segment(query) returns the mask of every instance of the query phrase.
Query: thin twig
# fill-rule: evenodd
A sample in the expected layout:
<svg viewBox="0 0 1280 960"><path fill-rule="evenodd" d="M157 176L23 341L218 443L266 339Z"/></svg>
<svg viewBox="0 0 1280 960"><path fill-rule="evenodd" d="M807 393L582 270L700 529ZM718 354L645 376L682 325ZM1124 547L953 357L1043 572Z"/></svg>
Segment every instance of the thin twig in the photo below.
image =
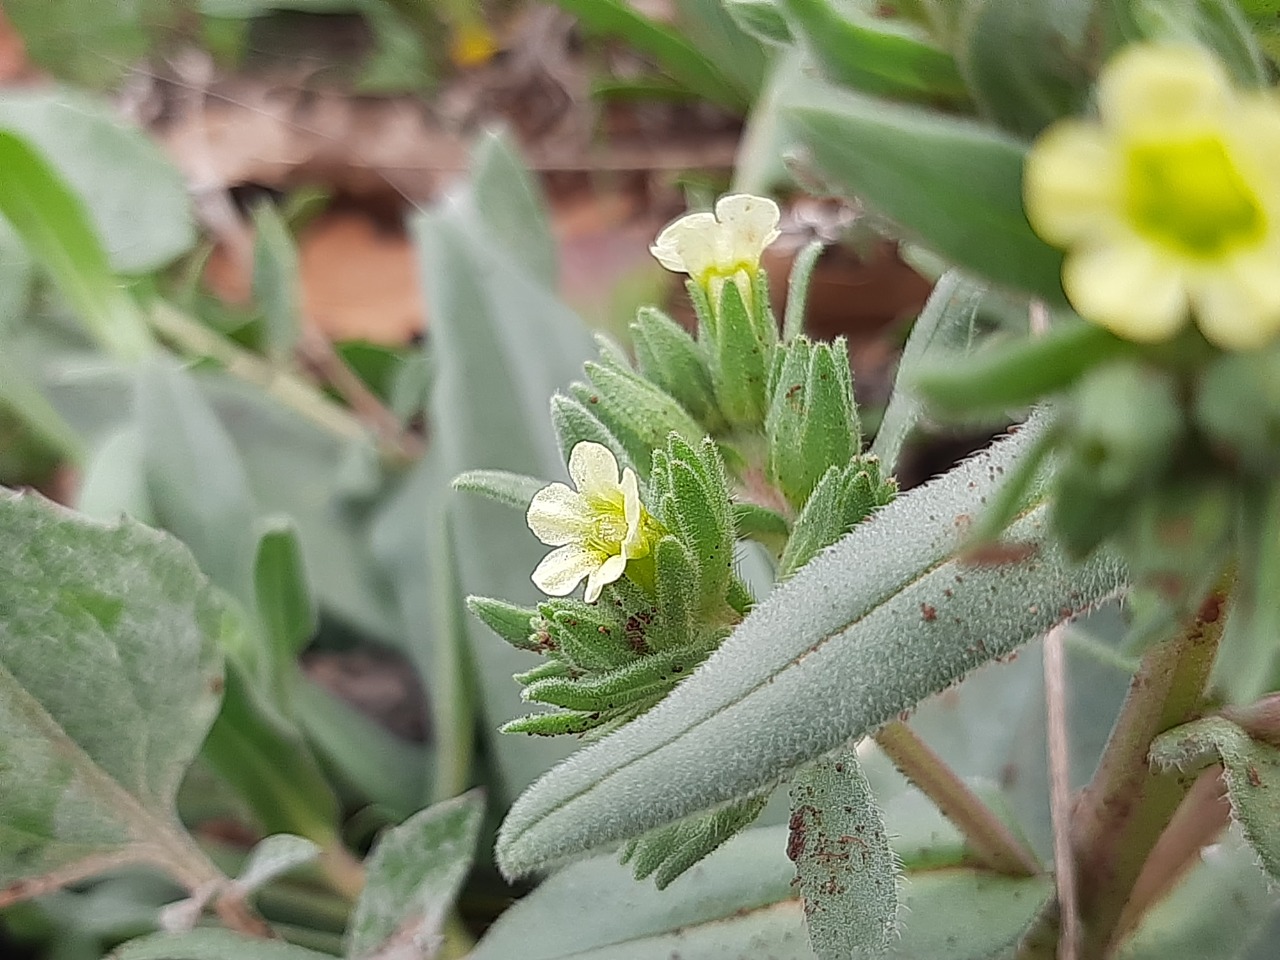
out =
<svg viewBox="0 0 1280 960"><path fill-rule="evenodd" d="M1053 831L1054 865L1060 929L1057 952L1058 960L1076 960L1079 951L1080 929L1076 889L1075 865L1071 842L1071 799L1069 742L1066 711L1064 638L1068 627L1064 624L1053 628L1045 638L1043 651L1051 816Z"/></svg>
<svg viewBox="0 0 1280 960"><path fill-rule="evenodd" d="M308 326L302 332L297 349L302 362L311 368L343 398L359 418L364 421L385 449L398 451L399 458L407 462L416 460L424 450L420 439L402 429L401 422L352 370L323 333Z"/></svg>
<svg viewBox="0 0 1280 960"><path fill-rule="evenodd" d="M1162 900L1200 860L1200 851L1218 838L1230 822L1231 810L1219 765L1215 765L1202 773L1190 789L1145 863L1117 927L1117 938L1121 938L1141 920L1148 910Z"/></svg>
<svg viewBox="0 0 1280 960"><path fill-rule="evenodd" d="M1042 870L1034 854L968 785L902 721L893 721L874 734L874 740L899 770L937 806L939 810L961 831L976 858L989 869L1013 876L1035 876Z"/></svg>

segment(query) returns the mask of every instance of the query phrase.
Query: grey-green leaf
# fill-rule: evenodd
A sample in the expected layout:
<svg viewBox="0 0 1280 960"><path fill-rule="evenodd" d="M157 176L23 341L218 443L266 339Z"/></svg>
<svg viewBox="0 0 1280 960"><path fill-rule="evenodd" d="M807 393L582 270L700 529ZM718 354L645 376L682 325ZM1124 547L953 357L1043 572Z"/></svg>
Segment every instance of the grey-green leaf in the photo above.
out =
<svg viewBox="0 0 1280 960"><path fill-rule="evenodd" d="M415 945L428 957L434 954L432 945L470 868L484 809L483 794L475 791L427 808L382 836L369 859L367 884L355 908L347 936L347 955L355 960L378 955L394 944Z"/></svg>
<svg viewBox="0 0 1280 960"><path fill-rule="evenodd" d="M783 111L820 168L840 187L859 198L940 255L997 282L1059 304L1063 299L1060 282L1061 254L1035 235L1023 211L1021 181L1026 145L975 122L814 85L797 85Z"/></svg>
<svg viewBox="0 0 1280 960"><path fill-rule="evenodd" d="M278 877L314 860L320 854L320 849L314 842L299 836L288 834L272 834L255 845L235 882L237 889L243 894L252 893Z"/></svg>
<svg viewBox="0 0 1280 960"><path fill-rule="evenodd" d="M252 284L254 297L262 311L265 322L265 340L268 353L276 363L289 364L297 346L302 327L299 258L297 247L281 214L272 202L261 202L253 209L253 221L255 229Z"/></svg>
<svg viewBox="0 0 1280 960"><path fill-rule="evenodd" d="M111 527L90 521L40 499L6 493L0 495L0 766L5 784L0 792L0 884L38 877L56 870L67 880L109 860L147 859L152 851L179 848L185 840L172 809L176 790L216 714L223 677L216 639L227 611L184 547L171 538L130 521Z"/></svg>
<svg viewBox="0 0 1280 960"><path fill-rule="evenodd" d="M318 628L318 612L309 584L300 542L294 524L286 518L277 517L266 523L258 541L254 564L255 596L258 614L264 628L277 677L285 676L288 668L306 646Z"/></svg>
<svg viewBox="0 0 1280 960"><path fill-rule="evenodd" d="M1057 623L1112 596L1124 581L1122 565L1105 553L1075 567L1045 538L1046 508L1034 508L1012 526L1007 546L981 557L959 556L969 521L1033 438L1024 430L936 480L898 498L812 562L757 606L707 663L650 712L546 775L515 803L501 831L497 849L499 865L510 875L520 875L751 793L786 776L804 762L866 734L986 662L1009 653Z"/></svg>
<svg viewBox="0 0 1280 960"><path fill-rule="evenodd" d="M885 824L855 751L847 749L802 768L790 782L791 814L788 854L796 865L796 874L810 940L820 960L846 960L851 957L872 958L885 956L897 933L899 863L889 844Z"/></svg>
<svg viewBox="0 0 1280 960"><path fill-rule="evenodd" d="M38 149L83 203L113 270L127 274L141 274L159 269L191 249L197 237L187 187L181 173L146 135L122 122L111 104L70 89L41 87L21 90L10 88L0 100L0 129L14 132ZM65 56L67 38L59 39Z"/></svg>
<svg viewBox="0 0 1280 960"><path fill-rule="evenodd" d="M606 855L570 867L556 874L498 919L470 957L474 960L649 960L677 955L684 960L735 960L765 956L774 960L815 960L791 882L794 869L785 856L786 827L749 830L660 892L633 880L628 869ZM986 960L1005 956L1052 890L1048 878L1011 878L950 866L908 875L903 888L903 931L888 955L895 960Z"/></svg>
<svg viewBox="0 0 1280 960"><path fill-rule="evenodd" d="M265 940L223 929L205 928L174 935L157 934L130 941L111 953L109 960L234 960L333 960L332 955L277 941Z"/></svg>
<svg viewBox="0 0 1280 960"><path fill-rule="evenodd" d="M1151 760L1158 767L1189 772L1220 761L1234 816L1264 867L1274 880L1280 877L1280 750L1271 744L1254 740L1242 729L1230 721L1219 717L1207 717L1167 731L1154 741L1151 748Z"/></svg>
<svg viewBox="0 0 1280 960"><path fill-rule="evenodd" d="M29 252L53 278L63 295L101 345L127 361L143 358L154 346L140 309L116 279L98 236L79 197L70 190L50 164L26 139L0 128L0 213L13 225Z"/></svg>
<svg viewBox="0 0 1280 960"><path fill-rule="evenodd" d="M455 489L477 494L508 506L522 510L526 510L537 491L548 484L544 481L532 477L499 470L471 470L463 473L454 479L452 485Z"/></svg>

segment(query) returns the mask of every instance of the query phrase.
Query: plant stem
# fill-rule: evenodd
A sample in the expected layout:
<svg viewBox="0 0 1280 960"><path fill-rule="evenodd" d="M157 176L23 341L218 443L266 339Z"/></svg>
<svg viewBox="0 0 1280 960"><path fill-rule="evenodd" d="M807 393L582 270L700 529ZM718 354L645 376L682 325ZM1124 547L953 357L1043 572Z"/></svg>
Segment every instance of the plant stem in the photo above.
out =
<svg viewBox="0 0 1280 960"><path fill-rule="evenodd" d="M1125 936L1153 905L1161 901L1185 876L1190 869L1199 863L1202 849L1215 841L1230 823L1231 810L1222 776L1222 767L1216 764L1201 773L1189 791L1149 856L1136 882L1117 929L1119 938Z"/></svg>
<svg viewBox="0 0 1280 960"><path fill-rule="evenodd" d="M874 740L899 770L937 806L940 811L961 831L978 860L989 869L1013 876L1034 876L1042 871L1034 854L968 785L902 721L893 721L874 734Z"/></svg>
<svg viewBox="0 0 1280 960"><path fill-rule="evenodd" d="M323 848L319 857L318 864L328 886L347 901L353 903L358 899L365 886L366 874L363 864L350 853L340 840L336 839Z"/></svg>
<svg viewBox="0 0 1280 960"><path fill-rule="evenodd" d="M1098 960L1106 956L1142 868L1191 784L1186 777L1175 774L1153 774L1148 759L1150 744L1158 734L1194 718L1203 705L1203 693L1221 635L1225 597L1216 593L1205 602L1195 620L1178 636L1152 648L1144 655L1093 778L1078 798L1073 817L1073 845L1079 882L1078 895L1082 923L1081 960Z"/></svg>
<svg viewBox="0 0 1280 960"><path fill-rule="evenodd" d="M161 302L153 307L149 315L150 326L163 338L178 347L184 354L215 360L230 375L259 387L276 401L300 414L314 424L342 439L359 439L367 434L366 428L359 418L330 399L311 383L277 368L270 363L232 343L214 331L195 321L167 303ZM403 460L407 454L397 447L391 450L384 441L382 453L390 459Z"/></svg>

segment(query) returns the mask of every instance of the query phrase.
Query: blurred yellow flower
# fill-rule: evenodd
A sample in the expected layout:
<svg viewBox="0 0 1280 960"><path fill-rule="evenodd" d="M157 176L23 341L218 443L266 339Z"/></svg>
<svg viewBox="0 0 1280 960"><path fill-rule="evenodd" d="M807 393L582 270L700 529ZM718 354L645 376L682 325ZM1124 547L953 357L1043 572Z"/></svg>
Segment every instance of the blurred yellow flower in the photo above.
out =
<svg viewBox="0 0 1280 960"><path fill-rule="evenodd" d="M1140 45L1128 48L1104 68L1096 90L1098 121L1067 120L1054 124L1035 143L1027 160L1024 188L1026 211L1033 228L1046 240L1068 250L1061 279L1067 296L1080 315L1127 339L1150 343L1173 337L1192 315L1207 340L1224 349L1250 349L1268 342L1280 329L1280 103L1271 92L1235 90L1222 66L1205 51L1189 46Z"/></svg>
<svg viewBox="0 0 1280 960"><path fill-rule="evenodd" d="M668 270L685 273L706 290L713 308L718 307L724 284L731 279L735 281L747 306L751 305L753 284L763 250L778 237L779 207L770 199L744 194L723 196L716 204L714 213L706 212L688 214L667 225L650 248L650 252Z"/></svg>
<svg viewBox="0 0 1280 960"><path fill-rule="evenodd" d="M577 491L560 482L551 484L535 493L527 512L527 523L535 535L546 545L557 547L541 561L531 576L536 586L549 596L567 596L586 577L585 601L595 602L604 586L621 578L628 561L648 556L662 529L640 501L637 476L629 466L620 475L617 460L608 448L595 442L579 442L571 451L568 468Z"/></svg>

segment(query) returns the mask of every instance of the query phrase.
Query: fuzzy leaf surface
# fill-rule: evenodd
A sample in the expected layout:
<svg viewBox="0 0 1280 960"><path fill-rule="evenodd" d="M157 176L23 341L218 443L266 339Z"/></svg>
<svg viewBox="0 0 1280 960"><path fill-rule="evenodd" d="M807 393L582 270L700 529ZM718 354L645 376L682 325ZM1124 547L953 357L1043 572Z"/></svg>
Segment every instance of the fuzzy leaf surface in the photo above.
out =
<svg viewBox="0 0 1280 960"><path fill-rule="evenodd" d="M0 794L0 885L58 874L65 881L114 861L151 859L151 853L184 841L173 810L175 792L217 712L223 678L216 640L227 610L182 545L169 537L127 520L113 527L92 522L35 497L0 493L0 765L5 785Z"/></svg>
<svg viewBox="0 0 1280 960"><path fill-rule="evenodd" d="M520 875L752 793L784 778L802 764L870 732L990 660L1007 655L1062 620L1113 595L1125 580L1121 563L1103 554L1075 567L1044 538L1048 509L1036 506L1011 526L1007 545L979 557L959 556L969 521L1034 437L1022 430L932 482L899 497L814 560L757 606L711 658L654 710L547 774L515 803L501 830L497 850L499 864L508 875Z"/></svg>
<svg viewBox="0 0 1280 960"><path fill-rule="evenodd" d="M451 906L471 866L484 808L483 795L473 792L428 808L382 835L368 861L368 882L355 908L347 935L348 957L418 956L416 952L394 953L392 947L420 948L428 957Z"/></svg>
<svg viewBox="0 0 1280 960"><path fill-rule="evenodd" d="M474 960L642 960L677 955L684 960L735 960L767 956L773 960L816 960L805 931L801 902L794 898L794 867L786 857L786 827L751 829L676 880L664 892L634 881L628 868L607 855L576 864L556 874L498 919L470 957ZM931 868L907 875L902 891L902 935L887 955L894 960L986 960L1004 955L1051 892L1045 878L1008 878L952 866L938 867L936 861ZM953 841L928 804L917 804L906 817L889 810L889 832L951 845Z"/></svg>
<svg viewBox="0 0 1280 960"><path fill-rule="evenodd" d="M1280 801L1276 800L1280 785L1280 748L1254 740L1242 729L1230 721L1219 717L1209 717L1180 726L1163 734L1152 743L1151 760L1163 769L1176 768L1184 772L1197 769L1220 760L1234 816L1273 881L1280 876Z"/></svg>
<svg viewBox="0 0 1280 960"><path fill-rule="evenodd" d="M788 853L794 859L809 938L820 960L844 960L848 958L885 956L897 932L899 862L890 846L883 818L855 752L847 750L804 767L790 783L791 813Z"/></svg>
<svg viewBox="0 0 1280 960"><path fill-rule="evenodd" d="M109 955L109 960L226 960L233 957L237 960L332 960L332 955L277 941L269 941L222 929L203 928L176 935L158 934L137 939L125 944Z"/></svg>

